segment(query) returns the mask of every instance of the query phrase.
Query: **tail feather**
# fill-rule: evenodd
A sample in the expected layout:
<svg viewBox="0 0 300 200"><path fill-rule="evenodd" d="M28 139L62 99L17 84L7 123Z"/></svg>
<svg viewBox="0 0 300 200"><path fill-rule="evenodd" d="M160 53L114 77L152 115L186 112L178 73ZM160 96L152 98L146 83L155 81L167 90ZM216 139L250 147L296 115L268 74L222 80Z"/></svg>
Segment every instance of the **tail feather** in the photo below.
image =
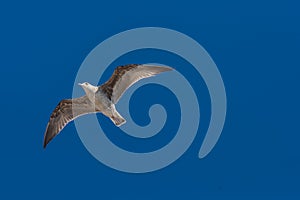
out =
<svg viewBox="0 0 300 200"><path fill-rule="evenodd" d="M118 114L119 115L115 115L111 117L110 118L115 125L119 127L120 126L124 124L125 122L126 124L126 121L122 116Z"/></svg>

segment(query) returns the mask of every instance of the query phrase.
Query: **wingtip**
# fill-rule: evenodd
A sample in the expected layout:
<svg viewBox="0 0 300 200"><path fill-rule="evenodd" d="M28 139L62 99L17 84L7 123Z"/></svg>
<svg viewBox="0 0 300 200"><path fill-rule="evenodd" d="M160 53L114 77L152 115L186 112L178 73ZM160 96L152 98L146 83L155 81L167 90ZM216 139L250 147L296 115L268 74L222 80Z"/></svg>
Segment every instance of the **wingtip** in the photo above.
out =
<svg viewBox="0 0 300 200"><path fill-rule="evenodd" d="M43 149L46 149L47 144L44 142L43 145Z"/></svg>
<svg viewBox="0 0 300 200"><path fill-rule="evenodd" d="M161 69L163 70L160 72L165 72L175 70L171 67L167 66L159 66L160 70Z"/></svg>
<svg viewBox="0 0 300 200"><path fill-rule="evenodd" d="M49 137L48 133L47 135L46 133L44 140L43 145L44 150L50 142L54 137L55 136Z"/></svg>
<svg viewBox="0 0 300 200"><path fill-rule="evenodd" d="M162 65L164 66L159 66L157 67L163 68L167 71L169 71L173 70L173 68L169 66L166 66Z"/></svg>
<svg viewBox="0 0 300 200"><path fill-rule="evenodd" d="M44 133L43 144L43 149L45 149L49 141L47 141L48 139L47 140L48 134L47 133L49 125L49 122L47 125L46 132Z"/></svg>
<svg viewBox="0 0 300 200"><path fill-rule="evenodd" d="M43 149L46 149L46 147L48 143L46 140L47 139L44 139L43 144Z"/></svg>
<svg viewBox="0 0 300 200"><path fill-rule="evenodd" d="M166 65L162 65L148 64L141 64L144 66L149 67L158 68L162 70L162 72L166 71L170 71L175 69L171 67Z"/></svg>
<svg viewBox="0 0 300 200"><path fill-rule="evenodd" d="M45 134L44 133L43 147L45 149L50 141L51 141L53 137L50 137L49 134L48 129L49 125L48 123L47 128Z"/></svg>
<svg viewBox="0 0 300 200"><path fill-rule="evenodd" d="M174 70L174 68L167 66L164 67L168 70L166 71L170 71Z"/></svg>

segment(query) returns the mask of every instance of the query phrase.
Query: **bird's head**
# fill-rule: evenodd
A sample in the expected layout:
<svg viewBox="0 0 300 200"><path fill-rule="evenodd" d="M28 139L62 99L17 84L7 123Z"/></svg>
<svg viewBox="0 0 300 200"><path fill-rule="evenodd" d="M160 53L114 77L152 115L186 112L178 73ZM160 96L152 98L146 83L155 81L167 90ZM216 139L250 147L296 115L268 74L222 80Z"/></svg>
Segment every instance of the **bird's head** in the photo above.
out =
<svg viewBox="0 0 300 200"><path fill-rule="evenodd" d="M98 88L95 86L94 86L87 82L83 82L85 83L81 83L77 84L79 85L83 88L86 93L87 94L91 93L95 93L96 92Z"/></svg>

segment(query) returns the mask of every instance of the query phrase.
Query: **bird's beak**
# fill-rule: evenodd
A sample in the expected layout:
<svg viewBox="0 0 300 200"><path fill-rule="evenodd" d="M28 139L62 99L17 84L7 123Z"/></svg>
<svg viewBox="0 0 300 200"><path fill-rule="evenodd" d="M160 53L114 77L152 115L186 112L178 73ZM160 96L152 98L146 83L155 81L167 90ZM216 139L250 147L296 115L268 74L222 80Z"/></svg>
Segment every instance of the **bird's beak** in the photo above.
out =
<svg viewBox="0 0 300 200"><path fill-rule="evenodd" d="M84 84L82 83L78 83L79 86L82 86Z"/></svg>

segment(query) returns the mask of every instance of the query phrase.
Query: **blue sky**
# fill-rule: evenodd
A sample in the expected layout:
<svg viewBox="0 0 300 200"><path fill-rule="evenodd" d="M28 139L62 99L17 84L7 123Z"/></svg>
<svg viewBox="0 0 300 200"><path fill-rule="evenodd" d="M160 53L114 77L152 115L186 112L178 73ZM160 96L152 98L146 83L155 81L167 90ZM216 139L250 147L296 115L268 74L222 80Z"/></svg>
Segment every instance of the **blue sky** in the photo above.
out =
<svg viewBox="0 0 300 200"><path fill-rule="evenodd" d="M70 198L121 199L197 199L208 197L212 199L266 197L295 199L299 198L300 159L299 150L299 83L300 21L299 5L293 1L254 1L248 2L233 1L163 2L157 1L141 2L102 2L94 1L70 2L52 1L48 2L32 1L0 2L0 19L1 29L0 36L1 65L0 69L1 83L1 102L2 106L0 151L2 160L0 170L1 198L26 198L37 199ZM195 141L185 154L177 161L166 168L155 172L144 174L129 174L110 169L93 158L83 146L72 122L49 146L46 150L42 149L43 135L50 113L61 99L71 97L74 80L81 64L90 51L102 41L113 35L125 30L147 26L165 27L179 31L193 38L207 50L216 63L223 78L227 93L228 109L226 121L222 135L214 150L203 160L196 159L203 134L196 137ZM140 57L134 56L127 58L126 62L136 62L133 58L143 60L148 58L146 54ZM160 53L152 53L158 57Z"/></svg>

